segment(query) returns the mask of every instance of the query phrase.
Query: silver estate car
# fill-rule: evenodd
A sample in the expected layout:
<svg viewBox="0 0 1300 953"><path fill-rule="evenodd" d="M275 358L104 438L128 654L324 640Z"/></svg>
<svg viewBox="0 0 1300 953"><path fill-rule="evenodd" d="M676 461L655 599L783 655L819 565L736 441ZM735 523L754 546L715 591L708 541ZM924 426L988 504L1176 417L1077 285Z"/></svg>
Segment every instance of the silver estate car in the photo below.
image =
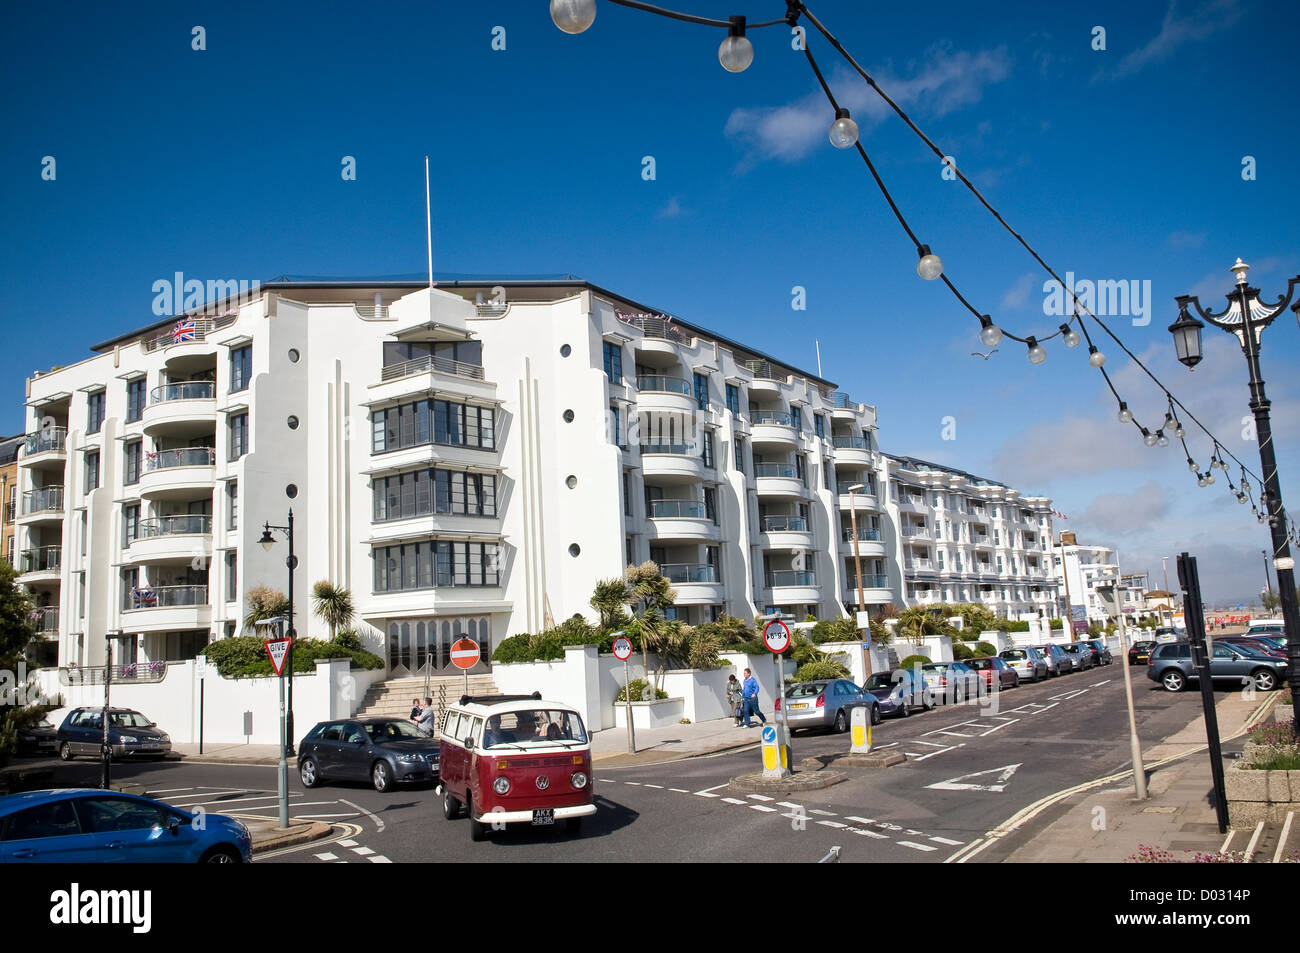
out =
<svg viewBox="0 0 1300 953"><path fill-rule="evenodd" d="M1048 663L1038 647L1029 646L1025 647L1008 649L999 653L1000 657L1019 675L1020 679L1036 682L1049 677Z"/></svg>
<svg viewBox="0 0 1300 953"><path fill-rule="evenodd" d="M865 692L849 679L823 679L789 684L780 703L786 709L785 715L792 734L799 729L828 728L838 732L848 731L853 707L870 706L871 724L880 724L882 709L881 703L869 692Z"/></svg>
<svg viewBox="0 0 1300 953"><path fill-rule="evenodd" d="M1074 660L1057 644L1046 644L1037 647L1046 662L1049 675L1054 677L1072 672L1075 667Z"/></svg>

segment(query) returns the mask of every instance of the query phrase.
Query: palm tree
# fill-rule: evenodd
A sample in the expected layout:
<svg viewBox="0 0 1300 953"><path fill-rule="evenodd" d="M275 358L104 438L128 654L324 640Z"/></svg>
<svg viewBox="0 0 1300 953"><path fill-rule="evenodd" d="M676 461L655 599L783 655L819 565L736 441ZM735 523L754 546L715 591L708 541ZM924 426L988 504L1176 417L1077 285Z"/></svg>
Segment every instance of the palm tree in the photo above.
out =
<svg viewBox="0 0 1300 953"><path fill-rule="evenodd" d="M627 583L622 579L599 580L588 604L599 613L600 627L604 630L610 630L618 626L625 619L624 608L632 601Z"/></svg>
<svg viewBox="0 0 1300 953"><path fill-rule="evenodd" d="M327 580L319 580L313 587L313 606L315 613L329 626L331 642L335 639L339 627L345 627L350 624L355 614L352 597L349 590L335 585Z"/></svg>
<svg viewBox="0 0 1300 953"><path fill-rule="evenodd" d="M244 618L244 624L246 628L255 626L258 622L287 615L289 607L288 597L283 593L263 584L250 589L247 594L249 608Z"/></svg>
<svg viewBox="0 0 1300 953"><path fill-rule="evenodd" d="M666 637L660 629L666 621L662 610L674 605L677 594L668 581L662 574L658 565L652 561L647 561L639 565L626 567L624 577L630 605L640 605L639 627L644 669L649 672L647 643L657 643Z"/></svg>

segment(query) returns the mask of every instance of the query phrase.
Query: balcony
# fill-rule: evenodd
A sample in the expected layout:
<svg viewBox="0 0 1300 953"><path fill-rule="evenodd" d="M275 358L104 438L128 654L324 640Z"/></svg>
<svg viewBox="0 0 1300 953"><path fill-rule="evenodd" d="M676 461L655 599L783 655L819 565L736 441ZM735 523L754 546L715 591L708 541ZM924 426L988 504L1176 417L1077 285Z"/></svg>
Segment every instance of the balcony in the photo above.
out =
<svg viewBox="0 0 1300 953"><path fill-rule="evenodd" d="M151 588L147 586L130 590L124 593L122 607L122 629L135 632L156 632L202 628L210 626L212 610L208 602L208 587L204 585L182 585Z"/></svg>
<svg viewBox="0 0 1300 953"><path fill-rule="evenodd" d="M60 609L56 607L39 607L32 611L31 618L38 634L43 635L57 634L59 630Z"/></svg>
<svg viewBox="0 0 1300 953"><path fill-rule="evenodd" d="M42 581L56 581L60 579L62 546L46 546L22 551L19 558L18 572L24 584Z"/></svg>
<svg viewBox="0 0 1300 953"><path fill-rule="evenodd" d="M841 435L833 437L834 459L836 465L854 466L866 468L873 466L873 457L869 443L861 436Z"/></svg>
<svg viewBox="0 0 1300 953"><path fill-rule="evenodd" d="M879 503L875 491L874 484L866 483L865 488L850 495L849 487L859 485L854 481L838 481L837 486L839 508L845 511L856 510L879 511Z"/></svg>
<svg viewBox="0 0 1300 953"><path fill-rule="evenodd" d="M771 593L772 602L797 604L818 603L822 597L815 571L791 570L768 570L765 574L765 582Z"/></svg>
<svg viewBox="0 0 1300 953"><path fill-rule="evenodd" d="M65 427L50 427L25 436L20 461L22 465L35 468L63 470L66 463L66 441L67 431Z"/></svg>
<svg viewBox="0 0 1300 953"><path fill-rule="evenodd" d="M650 537L655 540L689 542L710 541L718 538L718 528L703 502L694 500L652 500L649 507Z"/></svg>
<svg viewBox="0 0 1300 953"><path fill-rule="evenodd" d="M756 447L765 445L776 446L786 450L797 448L798 434L794 426L793 415L784 411L760 410L750 410L751 444Z"/></svg>
<svg viewBox="0 0 1300 953"><path fill-rule="evenodd" d="M175 349L183 352L192 350L198 353L209 353L215 351L215 346L204 343L211 334L234 323L236 319L235 314L216 318L178 318L173 329L141 342L144 352L149 353L162 350L171 351Z"/></svg>
<svg viewBox="0 0 1300 953"><path fill-rule="evenodd" d="M807 490L794 465L778 463L756 463L755 468L755 488L759 496L802 499L806 496Z"/></svg>
<svg viewBox="0 0 1300 953"><path fill-rule="evenodd" d="M638 389L637 400L637 407L639 411L692 415L698 410L698 401L693 392L691 383L684 379L667 375L638 375L635 381Z"/></svg>
<svg viewBox="0 0 1300 953"><path fill-rule="evenodd" d="M64 514L64 486L51 486L36 490L28 491L23 494L21 512L19 518L21 522L28 523L48 522L62 519Z"/></svg>
<svg viewBox="0 0 1300 953"><path fill-rule="evenodd" d="M704 478L706 469L697 445L680 443L654 443L640 445L641 462L644 478L674 483L681 483L698 481Z"/></svg>
<svg viewBox="0 0 1300 953"><path fill-rule="evenodd" d="M197 491L211 490L214 478L216 458L215 448L197 447L145 453L144 469L139 485L142 498L155 499L169 499L192 498Z"/></svg>
<svg viewBox="0 0 1300 953"><path fill-rule="evenodd" d="M418 358L384 366L381 371L381 382L393 381L426 373L434 372L468 380L484 380L484 372L481 366L432 355L425 355Z"/></svg>
<svg viewBox="0 0 1300 953"><path fill-rule="evenodd" d="M216 387L211 381L184 381L170 383L153 389L141 418L144 432L154 436L174 435L183 433L194 434L197 429L210 431L214 428Z"/></svg>
<svg viewBox="0 0 1300 953"><path fill-rule="evenodd" d="M676 605L694 605L715 604L724 600L725 596L714 566L698 564L665 564L660 567L663 574L677 591Z"/></svg>
<svg viewBox="0 0 1300 953"><path fill-rule="evenodd" d="M803 586L817 586L816 576L815 572L802 570L770 570L766 572L767 586L772 587Z"/></svg>
<svg viewBox="0 0 1300 953"><path fill-rule="evenodd" d="M692 337L674 324L670 318L646 315L624 316L618 315L620 322L641 331L645 339L667 341L687 345L691 343Z"/></svg>
<svg viewBox="0 0 1300 953"><path fill-rule="evenodd" d="M207 515L178 515L152 519L142 520L137 527L136 534L124 561L132 563L147 562L167 562L190 561L197 558L207 561L212 555L212 517Z"/></svg>
<svg viewBox="0 0 1300 953"><path fill-rule="evenodd" d="M864 590L871 589L889 589L888 574L878 574L862 573L862 586ZM857 581L855 573L849 572L846 578L850 593L856 596Z"/></svg>
<svg viewBox="0 0 1300 953"><path fill-rule="evenodd" d="M905 538L922 539L927 540L931 538L931 532L929 528L923 525L903 525L902 534Z"/></svg>
<svg viewBox="0 0 1300 953"><path fill-rule="evenodd" d="M770 394L774 396L781 393L781 385L785 383L787 375L779 368L767 361L746 361L741 366L754 375L754 379L749 386L749 393L754 394Z"/></svg>
<svg viewBox="0 0 1300 953"><path fill-rule="evenodd" d="M761 542L765 549L779 550L814 549L814 539L807 520L801 517L786 515L767 515L760 519Z"/></svg>

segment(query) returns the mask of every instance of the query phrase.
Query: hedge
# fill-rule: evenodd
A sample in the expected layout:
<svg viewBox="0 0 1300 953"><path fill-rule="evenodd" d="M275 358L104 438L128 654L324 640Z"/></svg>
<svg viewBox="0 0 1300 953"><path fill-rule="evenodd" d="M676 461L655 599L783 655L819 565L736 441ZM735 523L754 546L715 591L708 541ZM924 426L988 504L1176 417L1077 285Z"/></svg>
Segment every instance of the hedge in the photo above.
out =
<svg viewBox="0 0 1300 953"><path fill-rule="evenodd" d="M911 669L915 664L919 664L923 665L932 663L929 657L919 654L913 654L902 659L898 666L903 669Z"/></svg>
<svg viewBox="0 0 1300 953"><path fill-rule="evenodd" d="M975 653L980 656L993 656L998 654L995 646L985 641L980 641L974 645Z"/></svg>
<svg viewBox="0 0 1300 953"><path fill-rule="evenodd" d="M208 645L200 652L215 666L222 677L231 678L270 676L274 673L262 639L255 636L243 636L219 640ZM296 673L310 673L315 671L317 660L348 658L353 668L371 670L384 668L384 660L370 652L339 643L307 638L295 640L292 652L293 660L292 670Z"/></svg>

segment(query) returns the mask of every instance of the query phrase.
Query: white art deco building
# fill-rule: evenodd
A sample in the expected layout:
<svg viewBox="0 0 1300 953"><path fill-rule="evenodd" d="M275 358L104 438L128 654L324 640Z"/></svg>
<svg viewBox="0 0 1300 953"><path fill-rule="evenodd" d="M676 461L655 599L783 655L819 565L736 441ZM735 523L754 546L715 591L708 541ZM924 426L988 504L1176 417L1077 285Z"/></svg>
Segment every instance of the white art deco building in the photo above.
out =
<svg viewBox="0 0 1300 953"><path fill-rule="evenodd" d="M258 545L265 523L284 526L291 508L295 518L295 610L299 635L325 635L311 611L310 586L323 578L352 590L360 621L394 674L447 668L450 642L464 634L480 640L486 658L500 639L584 612L596 580L619 575L627 563L655 559L677 588L677 614L691 622L771 610L833 618L858 607L847 488L855 486L864 607L876 615L903 596L897 538L888 523L875 409L794 366L579 280L420 283L283 280L264 284L249 300L222 303L190 321L169 317L96 346L92 358L29 379L16 515L20 577L42 606L46 664L102 665L110 641L116 664L191 658L207 641L240 633L251 587L288 588L285 539L267 551ZM1001 601L1031 608L1035 566L1025 564L1023 595ZM1038 553L1017 523L1017 554Z"/></svg>

